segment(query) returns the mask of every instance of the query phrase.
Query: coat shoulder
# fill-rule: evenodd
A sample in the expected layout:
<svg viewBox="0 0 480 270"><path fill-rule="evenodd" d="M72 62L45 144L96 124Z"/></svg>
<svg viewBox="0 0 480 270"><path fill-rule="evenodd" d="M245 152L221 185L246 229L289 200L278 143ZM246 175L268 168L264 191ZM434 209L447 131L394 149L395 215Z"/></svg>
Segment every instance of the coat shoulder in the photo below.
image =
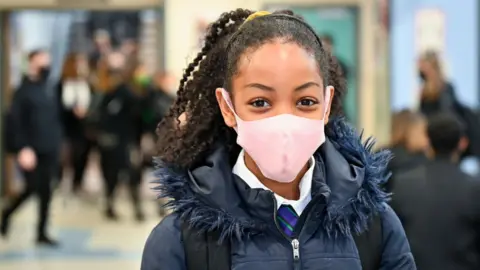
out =
<svg viewBox="0 0 480 270"><path fill-rule="evenodd" d="M161 269L186 270L184 250L182 245L180 223L177 214L172 214L167 216L153 229L148 238L145 245L142 257L141 270L157 270Z"/></svg>

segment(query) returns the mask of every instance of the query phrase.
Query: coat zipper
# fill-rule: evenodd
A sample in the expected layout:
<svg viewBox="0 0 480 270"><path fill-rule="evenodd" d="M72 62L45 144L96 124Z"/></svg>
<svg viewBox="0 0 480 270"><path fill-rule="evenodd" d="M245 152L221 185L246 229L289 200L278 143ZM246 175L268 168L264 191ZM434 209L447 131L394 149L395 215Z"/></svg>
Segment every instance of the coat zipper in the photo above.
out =
<svg viewBox="0 0 480 270"><path fill-rule="evenodd" d="M299 270L300 268L300 243L298 239L297 238L293 238L293 239L287 236L280 227L277 220L276 216L278 211L277 202L273 193L272 192L272 196L274 203L274 219L276 227L280 232L285 239L291 243L293 255L294 268L295 270Z"/></svg>
<svg viewBox="0 0 480 270"><path fill-rule="evenodd" d="M294 269L299 269L300 255L300 244L298 240L296 238L291 241L293 252Z"/></svg>
<svg viewBox="0 0 480 270"><path fill-rule="evenodd" d="M299 243L298 237L301 233L303 230L303 226L300 231L296 237L292 239L286 235L280 227L277 220L276 216L278 211L277 202L273 192L271 193L274 204L274 218L275 224L277 228L278 229L285 239L289 241L292 247L292 248L294 267L295 270L300 270L300 241ZM304 209L308 211L306 219L307 220L309 219L312 210L307 207L308 208ZM313 198L309 204L311 203L315 204L318 200L319 196L317 196Z"/></svg>

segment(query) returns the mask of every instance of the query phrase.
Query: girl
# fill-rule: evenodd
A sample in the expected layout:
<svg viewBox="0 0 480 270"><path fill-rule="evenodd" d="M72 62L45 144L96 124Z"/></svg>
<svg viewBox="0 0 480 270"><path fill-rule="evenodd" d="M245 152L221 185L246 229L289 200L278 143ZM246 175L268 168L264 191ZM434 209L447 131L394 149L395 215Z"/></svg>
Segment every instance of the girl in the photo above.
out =
<svg viewBox="0 0 480 270"><path fill-rule="evenodd" d="M339 114L341 101L345 89L336 66L310 26L290 12L272 14L239 9L225 14L210 26L204 46L199 54L187 68L181 81L177 100L160 128L168 131L159 140L159 188L164 196L170 198L174 213L168 216L153 230L145 246L142 263L142 270L159 270L213 269L211 265L192 264L185 252L197 246L188 242L182 233L185 227L197 233L207 232L218 233L220 242L229 241L228 259L231 266L219 269L249 270L270 269L358 270L362 268L354 236L369 229L369 220L378 214L381 222L379 270L415 269L407 239L395 213L385 203L388 196L377 186L385 180L385 170L389 157L388 152L370 153L371 143L364 146L355 132L343 120L329 120ZM221 249L211 257L219 261L225 249ZM182 115L187 117L181 126L177 120Z"/></svg>
<svg viewBox="0 0 480 270"><path fill-rule="evenodd" d="M395 113L392 120L390 150L393 154L393 158L388 167L394 176L386 185L387 192L392 190L393 186L396 173L407 171L424 164L427 160L426 154L429 149L429 141L426 132L426 128L427 122L423 115L409 110L402 110L402 111Z"/></svg>
<svg viewBox="0 0 480 270"><path fill-rule="evenodd" d="M427 159L425 155L430 146L426 132L426 120L421 114L413 112L409 110L403 110L393 115L392 127L391 150L394 157L389 166L390 170L393 172L400 170L406 170L421 163Z"/></svg>

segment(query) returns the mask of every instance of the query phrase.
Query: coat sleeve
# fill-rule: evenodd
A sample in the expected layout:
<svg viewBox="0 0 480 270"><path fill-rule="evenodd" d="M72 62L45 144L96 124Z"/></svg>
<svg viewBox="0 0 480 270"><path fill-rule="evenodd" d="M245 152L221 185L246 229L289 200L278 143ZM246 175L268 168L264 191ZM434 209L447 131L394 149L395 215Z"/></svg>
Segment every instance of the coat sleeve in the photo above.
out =
<svg viewBox="0 0 480 270"><path fill-rule="evenodd" d="M162 220L153 230L146 241L142 257L141 266L141 270L186 270L185 255L181 240L181 232L179 222L175 215L169 215Z"/></svg>
<svg viewBox="0 0 480 270"><path fill-rule="evenodd" d="M399 219L390 206L387 206L387 210L382 214L382 228L383 250L381 266L380 270L416 270L416 266L405 232Z"/></svg>

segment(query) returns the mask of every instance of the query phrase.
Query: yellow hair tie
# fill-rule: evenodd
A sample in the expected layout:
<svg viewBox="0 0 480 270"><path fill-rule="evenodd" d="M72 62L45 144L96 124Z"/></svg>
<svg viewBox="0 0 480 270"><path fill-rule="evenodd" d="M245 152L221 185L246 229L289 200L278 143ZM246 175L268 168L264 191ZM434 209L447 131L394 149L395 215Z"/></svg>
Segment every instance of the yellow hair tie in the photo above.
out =
<svg viewBox="0 0 480 270"><path fill-rule="evenodd" d="M271 13L272 12L264 11L258 11L254 13L247 17L244 23L245 23L254 19L258 17L264 16L266 15L270 15Z"/></svg>

